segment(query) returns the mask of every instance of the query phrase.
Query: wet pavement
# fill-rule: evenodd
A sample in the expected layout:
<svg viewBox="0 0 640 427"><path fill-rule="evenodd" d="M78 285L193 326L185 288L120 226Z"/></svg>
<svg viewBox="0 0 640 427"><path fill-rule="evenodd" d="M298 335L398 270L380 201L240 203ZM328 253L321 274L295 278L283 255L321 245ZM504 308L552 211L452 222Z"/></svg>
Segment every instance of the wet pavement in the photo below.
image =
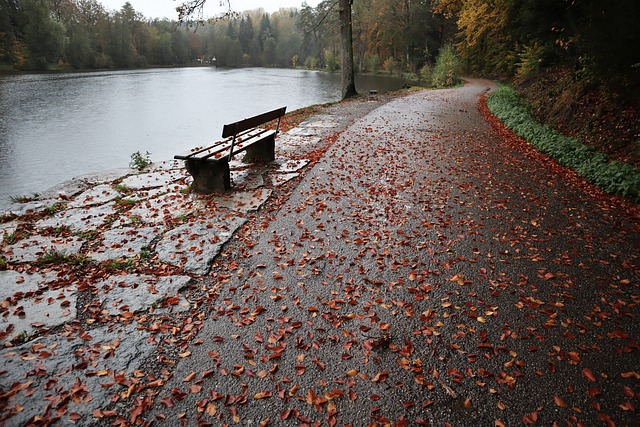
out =
<svg viewBox="0 0 640 427"><path fill-rule="evenodd" d="M636 425L640 387L637 307L640 237L637 207L574 184L563 171L521 144L499 136L478 113L478 98L493 85L475 80L461 89L417 92L396 98L335 106L276 139L278 161L264 169L237 164L233 168L234 192L224 196L198 197L184 191L189 181L179 163L167 162L146 173L74 180L68 186L64 209L58 209L59 198L14 206L15 213L24 214L28 206L49 207L47 213L6 222L2 256L12 269L1 271L4 330L1 361L2 419L16 426L36 417L75 425L152 423L156 425L442 425ZM44 261L52 254L64 260L65 268Z"/></svg>

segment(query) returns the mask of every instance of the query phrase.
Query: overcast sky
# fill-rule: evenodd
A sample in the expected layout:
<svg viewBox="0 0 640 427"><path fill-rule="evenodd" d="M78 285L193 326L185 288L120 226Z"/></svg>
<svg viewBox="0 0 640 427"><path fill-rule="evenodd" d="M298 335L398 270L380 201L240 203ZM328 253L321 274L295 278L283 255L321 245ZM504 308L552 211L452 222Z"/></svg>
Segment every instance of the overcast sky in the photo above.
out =
<svg viewBox="0 0 640 427"><path fill-rule="evenodd" d="M176 7L184 1L180 0L128 0L136 11L141 13L147 18L168 18L172 20L177 19ZM232 10L241 11L263 8L268 12L273 12L284 7L293 7L300 8L304 0L231 0ZM215 15L224 10L220 6L220 0L207 0L205 11L205 17ZM127 0L99 0L108 11L119 10L125 4ZM305 0L308 5L314 7L318 4L320 0Z"/></svg>

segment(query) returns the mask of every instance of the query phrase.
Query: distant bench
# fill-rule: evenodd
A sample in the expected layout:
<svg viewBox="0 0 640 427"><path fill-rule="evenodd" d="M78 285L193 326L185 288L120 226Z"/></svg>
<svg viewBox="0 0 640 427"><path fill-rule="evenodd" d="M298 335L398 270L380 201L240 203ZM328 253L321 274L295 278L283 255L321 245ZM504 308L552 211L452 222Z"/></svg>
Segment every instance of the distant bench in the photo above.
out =
<svg viewBox="0 0 640 427"><path fill-rule="evenodd" d="M229 162L234 155L244 151L245 155L242 161L249 162L261 161L266 162L274 161L275 155L275 137L279 130L280 122L286 111L286 106L232 123L224 125L222 133L222 140L215 142L212 146L194 148L187 154L174 156L175 159L185 160L187 171L192 175L194 180L192 187L194 191L203 193L222 192L231 189ZM268 130L257 127L277 119L276 130Z"/></svg>

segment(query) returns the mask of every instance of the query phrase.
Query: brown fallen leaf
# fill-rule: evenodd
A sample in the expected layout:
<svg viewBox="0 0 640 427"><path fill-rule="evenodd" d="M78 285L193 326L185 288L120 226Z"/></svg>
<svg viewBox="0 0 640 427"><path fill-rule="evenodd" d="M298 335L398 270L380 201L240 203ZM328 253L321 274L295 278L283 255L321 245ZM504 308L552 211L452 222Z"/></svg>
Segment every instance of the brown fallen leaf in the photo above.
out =
<svg viewBox="0 0 640 427"><path fill-rule="evenodd" d="M562 408L564 408L568 407L568 406L564 400L558 396L554 396L554 403L558 406Z"/></svg>

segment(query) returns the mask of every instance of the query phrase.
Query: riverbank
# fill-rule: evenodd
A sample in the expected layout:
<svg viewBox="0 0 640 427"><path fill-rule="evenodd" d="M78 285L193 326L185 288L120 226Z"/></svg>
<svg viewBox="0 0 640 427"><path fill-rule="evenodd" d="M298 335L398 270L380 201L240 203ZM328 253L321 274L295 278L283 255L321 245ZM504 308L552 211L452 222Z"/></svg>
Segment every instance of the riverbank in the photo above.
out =
<svg viewBox="0 0 640 427"><path fill-rule="evenodd" d="M21 424L35 416L76 420L86 425L106 416L99 408L108 407L113 391L101 381L121 374L134 379L139 362L152 353L154 337L168 315L188 329L188 312L203 303L199 284L208 273L212 262L231 239L248 242L247 223L260 224L264 219L265 203L278 204L342 131L354 120L398 95L380 96L312 107L289 113L282 123L283 133L277 139L277 159L273 164L254 167L235 161L231 163L233 188L229 194L206 196L191 194L188 190L190 179L179 161L156 162L143 172L123 169L75 178L42 194L41 200L13 204L0 223L0 293L3 302L0 340L6 349L1 352L0 384L5 403L0 404L0 420ZM92 360L83 368L67 369L79 353ZM102 347L111 347L115 357L104 359L95 357ZM47 372L46 378L23 376L35 369ZM142 324L153 329L158 325L156 332L140 330ZM51 399L52 383L58 397ZM90 395L92 404L82 403Z"/></svg>
<svg viewBox="0 0 640 427"><path fill-rule="evenodd" d="M1 420L20 425L34 418L86 425L192 422L223 423L336 422L363 426L375 422L465 424L471 417L481 423L516 424L525 418L548 424L573 417L586 424L603 417L624 423L634 415L626 389L634 387L637 323L632 294L637 290L638 254L628 250L640 239L633 217L622 210L614 217L606 200L593 198L537 157L494 132L477 112L478 98L494 86L489 82L474 80L462 88L369 97L324 106L290 121L276 143L277 161L261 168L236 162L232 166L233 191L224 195L198 196L187 191L189 179L180 163L162 161L143 173L132 171L78 180L47 208L5 221L0 246L5 270L0 271L3 329L0 357ZM604 319L594 308L605 300L616 306Z"/></svg>
<svg viewBox="0 0 640 427"><path fill-rule="evenodd" d="M218 139L223 124L286 105L289 111L311 105L338 101L340 97L340 76L317 72L275 69L218 69L198 67L188 68L88 73L29 75L0 79L0 145L6 148L0 153L0 210L14 197L32 197L34 193L41 194L57 183L97 171L128 166L132 152L151 153L151 160L162 161L198 145ZM369 83L380 92L402 88L401 82L391 87L385 78ZM362 86L363 93L368 94L367 86Z"/></svg>

